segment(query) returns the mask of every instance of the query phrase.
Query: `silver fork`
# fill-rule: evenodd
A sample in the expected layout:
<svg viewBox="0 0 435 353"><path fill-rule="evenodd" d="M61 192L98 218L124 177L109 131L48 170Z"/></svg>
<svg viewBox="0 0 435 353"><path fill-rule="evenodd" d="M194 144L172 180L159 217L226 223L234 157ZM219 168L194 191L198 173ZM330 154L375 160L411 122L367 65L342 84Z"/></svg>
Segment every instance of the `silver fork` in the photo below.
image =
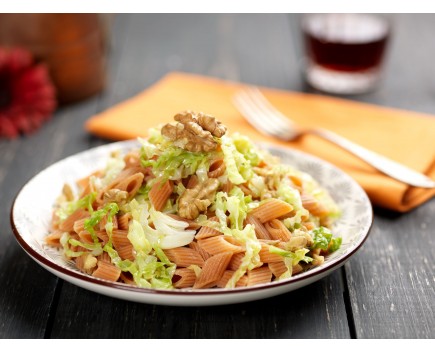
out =
<svg viewBox="0 0 435 353"><path fill-rule="evenodd" d="M317 135L337 145L356 156L386 175L397 180L412 186L424 188L435 188L435 181L424 175L396 162L356 144L332 132L322 128L303 129L298 126L274 107L272 105L257 88L252 87L235 94L234 99L235 106L248 122L261 132L274 137L287 141L293 141L308 133Z"/></svg>

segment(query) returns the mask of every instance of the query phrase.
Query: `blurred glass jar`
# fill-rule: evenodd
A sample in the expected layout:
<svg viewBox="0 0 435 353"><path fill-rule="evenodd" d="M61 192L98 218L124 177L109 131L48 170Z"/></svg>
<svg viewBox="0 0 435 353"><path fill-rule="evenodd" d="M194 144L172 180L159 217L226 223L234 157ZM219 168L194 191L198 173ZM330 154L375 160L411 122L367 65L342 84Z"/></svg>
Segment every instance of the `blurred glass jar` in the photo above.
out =
<svg viewBox="0 0 435 353"><path fill-rule="evenodd" d="M53 81L57 89L57 96L59 103L70 103L84 99L96 94L104 88L106 83L106 55L108 23L109 19L100 14L0 14L0 46L17 46L26 48L33 53L37 61L46 63Z"/></svg>

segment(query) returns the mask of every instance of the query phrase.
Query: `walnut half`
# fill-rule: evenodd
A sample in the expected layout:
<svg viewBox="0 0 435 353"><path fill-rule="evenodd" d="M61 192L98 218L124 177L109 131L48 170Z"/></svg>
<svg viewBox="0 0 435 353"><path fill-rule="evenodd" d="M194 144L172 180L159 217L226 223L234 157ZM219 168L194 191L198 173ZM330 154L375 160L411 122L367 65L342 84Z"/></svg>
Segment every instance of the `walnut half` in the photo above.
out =
<svg viewBox="0 0 435 353"><path fill-rule="evenodd" d="M193 219L197 218L200 212L206 211L208 207L211 203L219 186L219 181L214 178L209 178L206 182L197 184L194 188L185 190L179 199L178 208L179 212L179 216L183 217L187 219Z"/></svg>
<svg viewBox="0 0 435 353"><path fill-rule="evenodd" d="M178 121L183 124L192 122L197 124L205 130L209 132L216 137L221 137L225 134L227 130L226 126L225 126L214 117L210 115L201 112L197 113L191 111L188 111L175 115L174 120Z"/></svg>
<svg viewBox="0 0 435 353"><path fill-rule="evenodd" d="M161 130L162 135L173 141L176 146L192 152L209 152L214 150L217 148L217 144L213 137L222 137L226 132L226 127L212 116L201 113L187 112L180 113L174 116L175 123L169 123L163 126Z"/></svg>

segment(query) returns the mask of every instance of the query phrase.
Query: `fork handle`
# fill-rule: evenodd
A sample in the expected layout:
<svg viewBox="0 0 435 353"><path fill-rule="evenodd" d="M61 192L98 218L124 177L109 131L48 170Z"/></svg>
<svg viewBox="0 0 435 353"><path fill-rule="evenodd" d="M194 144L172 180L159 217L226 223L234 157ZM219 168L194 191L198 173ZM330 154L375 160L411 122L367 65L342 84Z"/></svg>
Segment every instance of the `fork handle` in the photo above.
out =
<svg viewBox="0 0 435 353"><path fill-rule="evenodd" d="M395 179L415 187L428 188L435 188L435 181L426 176L392 160L378 154L352 142L343 137L336 134L328 130L322 129L312 129L311 132L337 145L351 153L375 168L379 171Z"/></svg>

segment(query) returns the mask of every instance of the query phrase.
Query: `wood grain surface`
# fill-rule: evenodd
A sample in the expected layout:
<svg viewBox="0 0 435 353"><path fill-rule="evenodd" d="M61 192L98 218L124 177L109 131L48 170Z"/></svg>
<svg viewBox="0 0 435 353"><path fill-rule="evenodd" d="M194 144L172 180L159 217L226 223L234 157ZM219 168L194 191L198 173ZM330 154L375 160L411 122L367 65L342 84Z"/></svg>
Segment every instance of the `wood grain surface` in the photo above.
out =
<svg viewBox="0 0 435 353"><path fill-rule="evenodd" d="M127 302L96 294L64 282L43 269L27 256L14 239L9 222L9 213L14 197L26 181L45 167L67 156L108 142L89 135L82 128L88 117L138 93L170 71L178 70L284 89L314 92L304 82L299 67L301 57L298 42L297 15L275 14L199 14L128 14L114 16L108 65L109 83L104 93L80 103L60 108L52 120L31 136L12 141L0 140L0 269L0 338L435 338L434 259L435 199L407 214L400 215L376 208L371 235L365 244L346 265L326 278L296 291L260 301L227 306L191 308L157 306ZM385 77L378 90L351 99L435 114L435 67L432 62L435 52L435 15L404 15L394 15L394 32L385 67Z"/></svg>

